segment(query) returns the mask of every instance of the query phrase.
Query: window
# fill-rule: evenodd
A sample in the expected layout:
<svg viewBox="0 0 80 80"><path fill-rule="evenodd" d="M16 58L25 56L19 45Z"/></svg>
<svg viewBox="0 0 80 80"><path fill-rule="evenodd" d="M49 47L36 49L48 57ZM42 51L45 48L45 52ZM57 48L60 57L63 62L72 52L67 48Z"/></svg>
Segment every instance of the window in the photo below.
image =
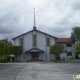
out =
<svg viewBox="0 0 80 80"><path fill-rule="evenodd" d="M71 44L67 44L67 47L71 47L73 45Z"/></svg>
<svg viewBox="0 0 80 80"><path fill-rule="evenodd" d="M72 56L72 52L67 52L67 56Z"/></svg>
<svg viewBox="0 0 80 80"><path fill-rule="evenodd" d="M47 46L50 46L50 38L47 38Z"/></svg>
<svg viewBox="0 0 80 80"><path fill-rule="evenodd" d="M20 38L20 45L23 46L23 38Z"/></svg>
<svg viewBox="0 0 80 80"><path fill-rule="evenodd" d="M36 35L34 33L33 38L33 46L36 47Z"/></svg>

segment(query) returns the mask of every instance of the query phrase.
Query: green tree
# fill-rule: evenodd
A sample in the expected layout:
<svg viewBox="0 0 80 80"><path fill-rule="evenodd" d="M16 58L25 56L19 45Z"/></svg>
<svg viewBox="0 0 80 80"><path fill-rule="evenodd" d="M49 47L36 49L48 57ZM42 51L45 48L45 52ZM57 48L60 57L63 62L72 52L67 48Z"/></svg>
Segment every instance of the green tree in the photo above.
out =
<svg viewBox="0 0 80 80"><path fill-rule="evenodd" d="M9 42L7 38L6 39L0 40L0 42L4 43L5 45L5 54L9 55L8 54L8 48L9 46L13 46L14 45L10 42Z"/></svg>
<svg viewBox="0 0 80 80"><path fill-rule="evenodd" d="M8 39L2 39L4 40L0 40L0 62L3 62L7 60L8 59L9 59L10 55L9 57L8 51L8 47L13 45L12 44L12 43L7 40Z"/></svg>
<svg viewBox="0 0 80 80"><path fill-rule="evenodd" d="M76 43L75 46L75 53L76 55L80 55L80 42L78 43Z"/></svg>
<svg viewBox="0 0 80 80"><path fill-rule="evenodd" d="M75 42L78 42L76 43L80 42L80 27L73 27L72 30L71 34L71 38L73 38Z"/></svg>
<svg viewBox="0 0 80 80"><path fill-rule="evenodd" d="M20 60L20 56L22 53L22 46L11 46L7 49L9 50L9 54L16 55L14 56L19 56L19 62Z"/></svg>
<svg viewBox="0 0 80 80"><path fill-rule="evenodd" d="M9 46L13 45L10 41L9 42L7 38L5 39L0 40L0 42L4 42L6 44L11 45Z"/></svg>
<svg viewBox="0 0 80 80"><path fill-rule="evenodd" d="M55 44L52 46L50 46L50 52L51 54L55 54L56 55L56 59L60 60L60 54L63 53L64 45L62 44Z"/></svg>
<svg viewBox="0 0 80 80"><path fill-rule="evenodd" d="M4 43L2 42L0 42L0 55L4 55L5 53L5 47L6 47Z"/></svg>

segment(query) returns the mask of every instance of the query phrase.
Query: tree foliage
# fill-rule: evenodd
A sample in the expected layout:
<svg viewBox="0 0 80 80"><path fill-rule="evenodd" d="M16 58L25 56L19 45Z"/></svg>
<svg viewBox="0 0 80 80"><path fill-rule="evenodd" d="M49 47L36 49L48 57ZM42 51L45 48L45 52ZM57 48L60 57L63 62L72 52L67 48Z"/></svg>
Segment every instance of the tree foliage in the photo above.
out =
<svg viewBox="0 0 80 80"><path fill-rule="evenodd" d="M80 42L80 27L73 27L72 30L71 34L71 38L73 38L75 42Z"/></svg>
<svg viewBox="0 0 80 80"><path fill-rule="evenodd" d="M0 42L0 55L4 55L5 53L5 47L6 47L4 43L2 42Z"/></svg>
<svg viewBox="0 0 80 80"><path fill-rule="evenodd" d="M63 48L64 48L63 44L54 44L54 45L50 47L50 53L53 54L59 54L63 53Z"/></svg>
<svg viewBox="0 0 80 80"><path fill-rule="evenodd" d="M9 54L18 55L22 54L22 46L10 46L8 50L9 50Z"/></svg>
<svg viewBox="0 0 80 80"><path fill-rule="evenodd" d="M9 56L10 57L8 53L8 48L9 46L13 46L13 44L6 39L2 39L4 40L0 40L0 62L5 62L6 60L6 58L7 60Z"/></svg>
<svg viewBox="0 0 80 80"><path fill-rule="evenodd" d="M80 52L80 42L78 43L76 43L75 46L75 54L78 54L79 56Z"/></svg>
<svg viewBox="0 0 80 80"><path fill-rule="evenodd" d="M0 41L2 43L4 43L2 44L6 46L4 47L5 49L5 54L8 54L8 48L9 46L13 46L13 44L6 39L8 38L1 40Z"/></svg>
<svg viewBox="0 0 80 80"><path fill-rule="evenodd" d="M60 57L60 54L63 53L64 45L62 44L54 44L54 45L50 47L50 52L51 54L55 54L56 56Z"/></svg>
<svg viewBox="0 0 80 80"><path fill-rule="evenodd" d="M0 42L4 42L3 43L8 45L9 46L13 46L13 44L9 41L8 41L7 37L6 39L0 40Z"/></svg>

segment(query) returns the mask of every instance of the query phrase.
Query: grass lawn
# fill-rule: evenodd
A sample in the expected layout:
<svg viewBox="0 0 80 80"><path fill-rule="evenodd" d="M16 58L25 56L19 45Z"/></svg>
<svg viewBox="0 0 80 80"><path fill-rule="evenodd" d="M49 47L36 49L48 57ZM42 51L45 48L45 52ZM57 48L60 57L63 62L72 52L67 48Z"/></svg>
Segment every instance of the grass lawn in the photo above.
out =
<svg viewBox="0 0 80 80"><path fill-rule="evenodd" d="M69 61L76 62L80 62L80 59L68 59L66 60L59 60L61 61L57 60L53 60L53 62L64 62Z"/></svg>
<svg viewBox="0 0 80 80"><path fill-rule="evenodd" d="M72 59L68 60L65 61L68 61L79 62L80 62L80 59Z"/></svg>

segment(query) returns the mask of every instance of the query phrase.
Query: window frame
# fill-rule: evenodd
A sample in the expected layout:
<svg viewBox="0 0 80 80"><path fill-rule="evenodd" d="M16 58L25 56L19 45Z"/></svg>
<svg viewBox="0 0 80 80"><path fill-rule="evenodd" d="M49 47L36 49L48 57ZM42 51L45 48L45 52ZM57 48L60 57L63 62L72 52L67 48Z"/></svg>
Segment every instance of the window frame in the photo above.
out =
<svg viewBox="0 0 80 80"><path fill-rule="evenodd" d="M72 56L72 52L67 52L67 56ZM70 55L70 53L71 53L71 54Z"/></svg>
<svg viewBox="0 0 80 80"><path fill-rule="evenodd" d="M50 39L51 38L47 37L47 42L46 40L47 46L48 48L50 45Z"/></svg>
<svg viewBox="0 0 80 80"><path fill-rule="evenodd" d="M36 34L33 34L33 47L36 47L37 43L36 45Z"/></svg>
<svg viewBox="0 0 80 80"><path fill-rule="evenodd" d="M67 43L66 46L68 47L72 47L72 44L71 43Z"/></svg>
<svg viewBox="0 0 80 80"><path fill-rule="evenodd" d="M23 46L23 38L20 38L20 46Z"/></svg>

